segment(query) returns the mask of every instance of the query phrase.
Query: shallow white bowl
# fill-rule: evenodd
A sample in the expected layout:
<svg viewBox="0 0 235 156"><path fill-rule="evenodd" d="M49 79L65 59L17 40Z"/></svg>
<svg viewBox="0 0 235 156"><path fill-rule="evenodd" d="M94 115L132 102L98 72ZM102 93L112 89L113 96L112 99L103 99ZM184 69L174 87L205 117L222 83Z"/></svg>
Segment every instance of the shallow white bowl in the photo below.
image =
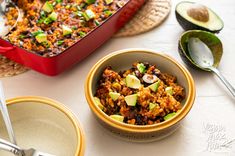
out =
<svg viewBox="0 0 235 156"><path fill-rule="evenodd" d="M55 101L46 98L38 97L19 97L7 101L7 105L11 119L13 124L13 128L15 132L18 145L23 148L27 149L32 147L43 152L53 154L57 156L84 156L84 136L82 130L73 114L65 107L61 104ZM0 117L0 138L8 139L7 133L1 114ZM11 156L13 155L4 151L0 151L0 156Z"/></svg>

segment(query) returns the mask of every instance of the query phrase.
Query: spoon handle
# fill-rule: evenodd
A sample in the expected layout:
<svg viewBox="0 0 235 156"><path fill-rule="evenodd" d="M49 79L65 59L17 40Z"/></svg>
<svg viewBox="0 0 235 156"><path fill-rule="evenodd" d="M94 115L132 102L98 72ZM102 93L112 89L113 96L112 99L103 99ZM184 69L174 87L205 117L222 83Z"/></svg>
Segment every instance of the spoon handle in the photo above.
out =
<svg viewBox="0 0 235 156"><path fill-rule="evenodd" d="M8 145L4 144L1 143L1 140L0 143L0 149L6 151L10 152L16 155L18 152L19 151L14 148Z"/></svg>
<svg viewBox="0 0 235 156"><path fill-rule="evenodd" d="M11 122L8 111L5 100L5 96L4 95L2 82L0 82L0 110L2 113L3 119L5 123L8 133L10 139L12 143L16 144L15 136L14 133Z"/></svg>
<svg viewBox="0 0 235 156"><path fill-rule="evenodd" d="M214 68L210 68L219 78L224 84L228 89L235 98L235 89L225 78L218 69L217 69L213 67Z"/></svg>
<svg viewBox="0 0 235 156"><path fill-rule="evenodd" d="M7 141L0 138L0 149L10 152L18 156L21 156L22 154L21 150L22 152L22 150L17 146Z"/></svg>

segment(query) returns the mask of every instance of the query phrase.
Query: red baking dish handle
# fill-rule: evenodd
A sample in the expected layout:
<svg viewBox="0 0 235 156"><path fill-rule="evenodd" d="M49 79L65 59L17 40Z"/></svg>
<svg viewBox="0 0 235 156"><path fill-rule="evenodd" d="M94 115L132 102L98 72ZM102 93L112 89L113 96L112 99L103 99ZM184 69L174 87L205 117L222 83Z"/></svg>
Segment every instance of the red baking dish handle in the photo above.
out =
<svg viewBox="0 0 235 156"><path fill-rule="evenodd" d="M5 53L14 49L16 47L4 47L0 46L0 54Z"/></svg>

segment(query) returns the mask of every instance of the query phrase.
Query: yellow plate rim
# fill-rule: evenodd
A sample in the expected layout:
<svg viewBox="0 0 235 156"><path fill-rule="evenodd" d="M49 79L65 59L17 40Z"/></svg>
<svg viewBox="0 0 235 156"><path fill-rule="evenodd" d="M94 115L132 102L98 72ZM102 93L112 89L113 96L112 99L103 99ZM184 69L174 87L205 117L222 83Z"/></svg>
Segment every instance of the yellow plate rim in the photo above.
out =
<svg viewBox="0 0 235 156"><path fill-rule="evenodd" d="M53 107L59 110L63 113L69 118L72 123L74 127L76 132L76 136L78 141L78 145L76 151L75 156L82 156L84 155L85 143L85 136L83 131L80 125L80 124L74 114L65 106L61 103L57 101L53 100L49 98L37 96L24 96L20 97L13 98L6 100L7 105L11 105L24 102L40 102L37 104L45 104Z"/></svg>

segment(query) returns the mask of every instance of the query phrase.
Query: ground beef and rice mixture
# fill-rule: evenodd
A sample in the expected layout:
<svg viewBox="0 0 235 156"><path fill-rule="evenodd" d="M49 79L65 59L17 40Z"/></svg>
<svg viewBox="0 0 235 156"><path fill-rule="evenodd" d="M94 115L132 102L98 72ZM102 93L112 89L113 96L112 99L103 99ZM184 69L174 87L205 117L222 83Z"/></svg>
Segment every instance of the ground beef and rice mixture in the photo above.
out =
<svg viewBox="0 0 235 156"><path fill-rule="evenodd" d="M169 119L177 113L182 107L181 103L185 97L185 91L183 87L177 84L177 80L175 76L166 73L162 73L156 66L146 63L136 62L138 63L134 63L132 68L125 71L119 72L113 71L111 67L107 67L103 72L100 80L94 97L97 105L108 115L114 119L126 123L136 125L150 125L162 122Z"/></svg>

